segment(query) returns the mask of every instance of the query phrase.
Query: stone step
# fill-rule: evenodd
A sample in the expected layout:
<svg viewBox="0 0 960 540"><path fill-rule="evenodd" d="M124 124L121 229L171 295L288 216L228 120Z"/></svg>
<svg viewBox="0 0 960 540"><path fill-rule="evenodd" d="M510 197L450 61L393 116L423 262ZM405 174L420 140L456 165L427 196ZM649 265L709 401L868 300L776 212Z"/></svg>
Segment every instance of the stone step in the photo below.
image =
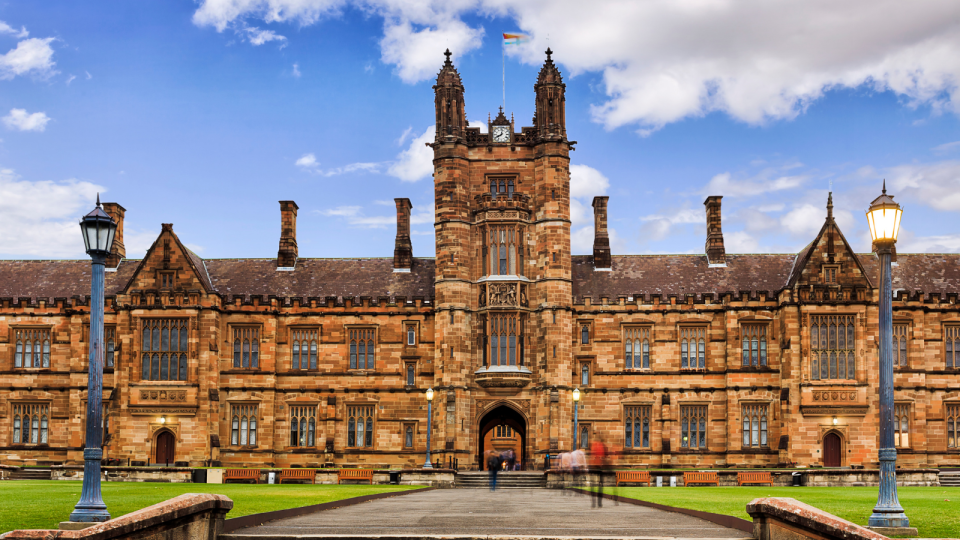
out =
<svg viewBox="0 0 960 540"><path fill-rule="evenodd" d="M938 476L941 487L960 487L960 471L952 471L948 472L940 472Z"/></svg>

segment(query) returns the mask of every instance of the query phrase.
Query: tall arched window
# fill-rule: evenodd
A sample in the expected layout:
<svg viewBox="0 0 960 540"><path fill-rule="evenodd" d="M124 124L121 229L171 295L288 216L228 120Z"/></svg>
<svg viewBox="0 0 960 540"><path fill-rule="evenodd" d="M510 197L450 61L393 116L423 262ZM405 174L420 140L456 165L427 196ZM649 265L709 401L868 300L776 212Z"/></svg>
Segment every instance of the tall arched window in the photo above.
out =
<svg viewBox="0 0 960 540"><path fill-rule="evenodd" d="M255 369L259 368L259 327L234 326L233 330L234 336L234 367L244 369Z"/></svg>
<svg viewBox="0 0 960 540"><path fill-rule="evenodd" d="M348 422L348 447L372 447L373 443L374 415L374 405L347 406Z"/></svg>
<svg viewBox="0 0 960 540"><path fill-rule="evenodd" d="M680 332L681 366L682 369L705 369L705 337L706 329L703 327L681 327Z"/></svg>
<svg viewBox="0 0 960 540"><path fill-rule="evenodd" d="M371 370L375 368L374 356L375 348L375 329L351 329L349 333L350 339L350 369L366 369Z"/></svg>
<svg viewBox="0 0 960 540"><path fill-rule="evenodd" d="M625 447L638 449L649 448L649 442L650 438L649 429L649 425L652 406L648 405L642 405L638 406L629 406L625 407Z"/></svg>
<svg viewBox="0 0 960 540"><path fill-rule="evenodd" d="M295 370L313 370L317 369L317 352L319 333L319 329L314 328L308 329L298 328L291 331L292 351L292 362L291 367Z"/></svg>
<svg viewBox="0 0 960 540"><path fill-rule="evenodd" d="M895 367L907 367L907 340L909 324L893 324L893 363Z"/></svg>
<svg viewBox="0 0 960 540"><path fill-rule="evenodd" d="M856 366L855 315L829 315L827 316L811 316L811 379L856 379Z"/></svg>
<svg viewBox="0 0 960 540"><path fill-rule="evenodd" d="M638 328L626 328L624 332L625 367L628 369L650 369L649 343L650 327L640 327Z"/></svg>
<svg viewBox="0 0 960 540"><path fill-rule="evenodd" d="M257 405L253 404L238 404L232 406L231 439L231 445L248 446L257 446Z"/></svg>
<svg viewBox="0 0 960 540"><path fill-rule="evenodd" d="M187 380L188 330L186 319L147 319L143 321L142 340L142 364L141 379L146 380L183 381Z"/></svg>
<svg viewBox="0 0 960 540"><path fill-rule="evenodd" d="M305 447L311 447L315 446L316 415L316 405L309 405L307 406L290 406L290 413L291 416L290 421L291 431L290 446Z"/></svg>
<svg viewBox="0 0 960 540"><path fill-rule="evenodd" d="M49 404L41 403L13 403L12 407L14 430L12 444L48 444L49 416Z"/></svg>
<svg viewBox="0 0 960 540"><path fill-rule="evenodd" d="M28 368L50 368L50 330L45 328L17 328L14 333L16 342L15 349L14 366Z"/></svg>
<svg viewBox="0 0 960 540"><path fill-rule="evenodd" d="M490 366L512 366L523 365L523 320L515 313L495 314L489 316L488 340L490 349Z"/></svg>
<svg viewBox="0 0 960 540"><path fill-rule="evenodd" d="M766 328L766 324L744 324L741 329L742 337L742 365L755 367L767 365L767 349Z"/></svg>
<svg viewBox="0 0 960 540"><path fill-rule="evenodd" d="M523 240L525 236L525 230L521 225L505 225L489 226L481 230L481 238L484 246L482 256L483 271L485 275L523 275ZM487 261L489 257L489 267Z"/></svg>
<svg viewBox="0 0 960 540"><path fill-rule="evenodd" d="M767 414L768 406L765 404L744 404L742 407L742 431L743 447L763 447L767 446Z"/></svg>

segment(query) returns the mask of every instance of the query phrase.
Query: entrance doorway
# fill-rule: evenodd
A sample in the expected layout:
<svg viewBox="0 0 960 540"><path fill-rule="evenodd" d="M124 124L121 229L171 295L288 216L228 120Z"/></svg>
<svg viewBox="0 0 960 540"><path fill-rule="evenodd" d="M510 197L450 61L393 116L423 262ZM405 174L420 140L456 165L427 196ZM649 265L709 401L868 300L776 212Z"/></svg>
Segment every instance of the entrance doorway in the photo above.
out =
<svg viewBox="0 0 960 540"><path fill-rule="evenodd" d="M487 470L485 456L487 451L502 452L509 450L513 450L517 464L521 470L525 468L526 446L526 420L519 412L508 406L503 405L488 412L479 422L480 443L477 458L481 470Z"/></svg>
<svg viewBox="0 0 960 540"><path fill-rule="evenodd" d="M169 465L175 463L175 436L169 431L164 430L157 435L156 442L156 448L155 463Z"/></svg>
<svg viewBox="0 0 960 540"><path fill-rule="evenodd" d="M825 435L823 439L823 465L826 467L841 467L841 439L837 434L832 432Z"/></svg>

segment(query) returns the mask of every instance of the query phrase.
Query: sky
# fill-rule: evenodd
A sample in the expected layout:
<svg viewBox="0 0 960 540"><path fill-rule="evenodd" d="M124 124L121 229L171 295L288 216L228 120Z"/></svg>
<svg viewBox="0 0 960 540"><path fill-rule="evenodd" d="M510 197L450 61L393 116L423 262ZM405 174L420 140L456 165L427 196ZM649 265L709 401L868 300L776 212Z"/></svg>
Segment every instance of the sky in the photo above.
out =
<svg viewBox="0 0 960 540"><path fill-rule="evenodd" d="M837 221L854 250L870 251L864 212L883 183L904 209L898 252L960 252L960 3L947 1L831 0L649 0L644 2L557 0L160 0L0 2L0 258L44 259L85 257L77 222L100 198L124 205L127 258L141 258L168 222L185 244L204 258L276 257L280 232L279 199L298 202L298 251L301 257L392 257L395 230L394 197L411 198L414 256L434 256L432 171L433 85L448 47L464 82L467 119L483 128L502 104L520 126L531 125L536 77L549 45L566 81L567 137L579 142L571 156L572 240L574 254L592 253L592 197L607 194L613 254L704 253L706 196L723 195L723 228L727 253L795 253L812 240L824 222L827 193L832 190ZM502 32L528 33L529 42L503 47Z"/></svg>

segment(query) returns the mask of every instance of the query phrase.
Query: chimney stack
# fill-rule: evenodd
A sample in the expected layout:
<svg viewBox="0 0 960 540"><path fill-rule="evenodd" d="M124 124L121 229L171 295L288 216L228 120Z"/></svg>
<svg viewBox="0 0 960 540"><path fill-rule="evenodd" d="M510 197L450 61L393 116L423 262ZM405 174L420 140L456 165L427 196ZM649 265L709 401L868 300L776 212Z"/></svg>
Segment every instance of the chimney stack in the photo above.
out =
<svg viewBox="0 0 960 540"><path fill-rule="evenodd" d="M595 270L610 270L612 265L612 261L607 226L607 206L609 197L605 196L598 196L593 199L592 205L594 209L595 227L595 236L593 249L594 265Z"/></svg>
<svg viewBox="0 0 960 540"><path fill-rule="evenodd" d="M704 203L706 210L707 237L705 247L709 265L720 265L725 266L725 250L721 224L721 202L722 196L708 196Z"/></svg>
<svg viewBox="0 0 960 540"><path fill-rule="evenodd" d="M281 234L277 262L278 269L284 268L287 269L295 267L298 257L298 249L296 237L296 221L298 206L294 201L279 201L281 209Z"/></svg>
<svg viewBox="0 0 960 540"><path fill-rule="evenodd" d="M123 234L125 210L122 206L117 203L111 202L102 204L103 209L117 224L114 240L110 253L106 259L106 268L116 269L119 265L122 259L125 258L125 247L123 241Z"/></svg>
<svg viewBox="0 0 960 540"><path fill-rule="evenodd" d="M397 227L394 256L394 272L409 272L412 267L412 244L410 236L410 223L412 204L408 198L395 198L397 213Z"/></svg>

